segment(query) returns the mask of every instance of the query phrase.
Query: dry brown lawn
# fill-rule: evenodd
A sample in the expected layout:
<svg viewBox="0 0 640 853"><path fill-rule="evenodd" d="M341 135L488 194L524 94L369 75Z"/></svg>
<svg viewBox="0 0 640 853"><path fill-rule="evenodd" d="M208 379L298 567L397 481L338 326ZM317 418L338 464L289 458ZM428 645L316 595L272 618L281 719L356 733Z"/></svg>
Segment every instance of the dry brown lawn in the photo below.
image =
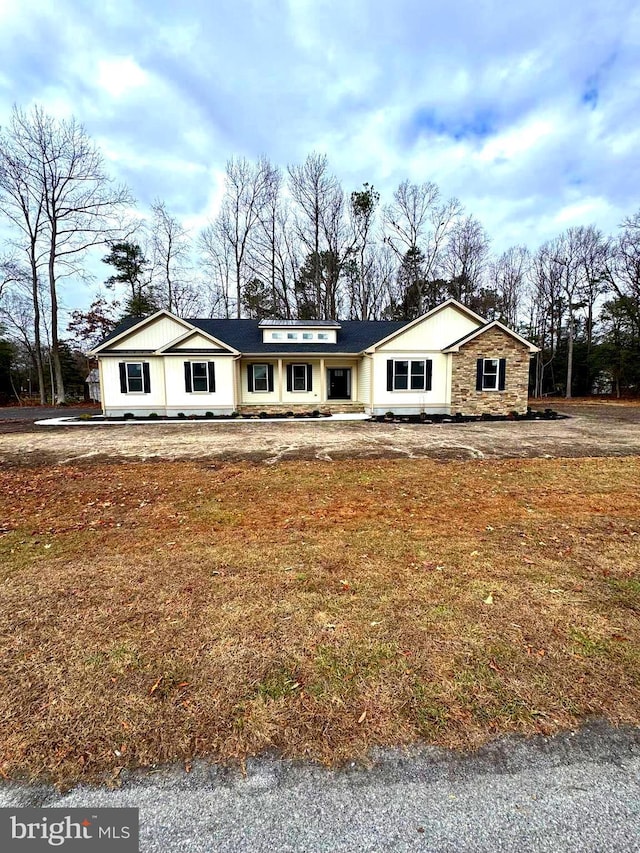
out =
<svg viewBox="0 0 640 853"><path fill-rule="evenodd" d="M414 460L205 465L192 462L14 468L0 472L0 613L1 627L0 768L6 777L48 778L60 783L102 778L128 767L195 758L240 759L270 748L286 756L309 757L330 763L363 756L372 745L430 742L469 749L502 732L552 732L594 715L637 725L640 714L640 459L634 458L444 462Z"/></svg>

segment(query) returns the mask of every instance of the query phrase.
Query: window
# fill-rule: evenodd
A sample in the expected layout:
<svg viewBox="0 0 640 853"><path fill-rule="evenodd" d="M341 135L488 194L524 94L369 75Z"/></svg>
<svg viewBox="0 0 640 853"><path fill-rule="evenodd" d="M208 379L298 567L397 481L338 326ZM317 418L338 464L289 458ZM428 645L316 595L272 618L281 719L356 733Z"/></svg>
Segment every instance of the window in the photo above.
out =
<svg viewBox="0 0 640 853"><path fill-rule="evenodd" d="M215 392L215 362L196 362L184 361L185 390L189 393L193 392L198 393L210 393Z"/></svg>
<svg viewBox="0 0 640 853"><path fill-rule="evenodd" d="M119 362L119 368L120 390L122 394L134 393L150 393L151 389L150 384L150 366L148 362Z"/></svg>
<svg viewBox="0 0 640 853"><path fill-rule="evenodd" d="M126 363L126 387L127 393L143 392L143 374L142 363L138 362L134 363Z"/></svg>
<svg viewBox="0 0 640 853"><path fill-rule="evenodd" d="M321 340L325 341L329 340L329 334L320 332L319 334L318 332L318 340Z"/></svg>
<svg viewBox="0 0 640 853"><path fill-rule="evenodd" d="M303 340L313 340L313 333L309 332L303 332L302 335Z"/></svg>
<svg viewBox="0 0 640 853"><path fill-rule="evenodd" d="M482 386L483 390L496 390L498 386L498 359L483 359L483 381Z"/></svg>
<svg viewBox="0 0 640 853"><path fill-rule="evenodd" d="M269 390L268 385L268 366L265 364L253 364L253 390L256 392L266 392Z"/></svg>
<svg viewBox="0 0 640 853"><path fill-rule="evenodd" d="M431 390L431 368L432 362L429 360L397 360L388 362L389 367L388 390L399 391L404 391L409 390L416 391L422 391Z"/></svg>
<svg viewBox="0 0 640 853"><path fill-rule="evenodd" d="M505 390L506 384L506 359L478 358L477 362L476 391L501 391Z"/></svg>
<svg viewBox="0 0 640 853"><path fill-rule="evenodd" d="M194 392L208 392L209 388L208 371L206 362L191 362L192 377L193 379L192 386Z"/></svg>
<svg viewBox="0 0 640 853"><path fill-rule="evenodd" d="M283 337L282 333L278 332L272 332L271 337L274 340L281 340L284 338Z"/></svg>
<svg viewBox="0 0 640 853"><path fill-rule="evenodd" d="M290 340L297 340L299 335L295 332L288 332L287 335L287 339Z"/></svg>
<svg viewBox="0 0 640 853"><path fill-rule="evenodd" d="M307 390L307 365L301 364L294 364L292 367L292 374L293 378L292 389L294 392L299 391L303 392Z"/></svg>

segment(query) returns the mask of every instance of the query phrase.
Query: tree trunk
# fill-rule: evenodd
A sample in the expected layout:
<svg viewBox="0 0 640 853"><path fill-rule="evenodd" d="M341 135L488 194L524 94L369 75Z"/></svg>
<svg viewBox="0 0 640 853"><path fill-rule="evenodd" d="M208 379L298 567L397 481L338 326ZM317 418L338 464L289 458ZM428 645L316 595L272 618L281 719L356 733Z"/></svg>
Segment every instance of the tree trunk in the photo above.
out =
<svg viewBox="0 0 640 853"><path fill-rule="evenodd" d="M55 274L55 265L56 233L54 229L51 238L51 245L48 265L51 306L51 357L55 388L52 388L53 403L59 405L66 403L66 398L60 356L58 333L58 309Z"/></svg>
<svg viewBox="0 0 640 853"><path fill-rule="evenodd" d="M565 398L569 400L572 396L572 383L573 361L574 326L574 322L572 314L570 312L568 323L568 341L567 364L567 373Z"/></svg>
<svg viewBox="0 0 640 853"><path fill-rule="evenodd" d="M41 405L46 405L46 391L44 377L44 370L40 332L40 312L38 286L38 275L35 260L35 246L33 246L30 257L32 281L32 295L34 314L34 352L37 376L38 380L40 401Z"/></svg>

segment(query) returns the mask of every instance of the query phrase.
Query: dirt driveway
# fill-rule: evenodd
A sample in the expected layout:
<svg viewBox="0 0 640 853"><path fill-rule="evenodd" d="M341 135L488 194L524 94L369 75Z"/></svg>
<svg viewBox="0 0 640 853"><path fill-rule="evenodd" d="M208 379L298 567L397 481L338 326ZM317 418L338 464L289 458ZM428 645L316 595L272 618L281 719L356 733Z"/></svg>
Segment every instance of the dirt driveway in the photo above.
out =
<svg viewBox="0 0 640 853"><path fill-rule="evenodd" d="M0 465L38 464L131 459L196 459L208 462L248 460L272 464L284 459L405 458L468 459L519 457L566 457L640 455L640 404L576 402L570 404L553 402L554 409L571 417L556 421L494 422L426 425L355 422L312 422L274 423L260 421L227 424L217 423L125 424L113 426L88 426L58 427L36 426L31 415L21 420L5 420L0 409Z"/></svg>

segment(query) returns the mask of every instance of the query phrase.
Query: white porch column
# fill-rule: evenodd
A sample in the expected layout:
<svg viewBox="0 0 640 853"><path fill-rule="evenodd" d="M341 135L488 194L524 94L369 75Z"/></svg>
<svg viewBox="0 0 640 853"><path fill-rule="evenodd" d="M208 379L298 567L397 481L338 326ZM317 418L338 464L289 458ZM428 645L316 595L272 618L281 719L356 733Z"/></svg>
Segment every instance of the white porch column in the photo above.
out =
<svg viewBox="0 0 640 853"><path fill-rule="evenodd" d="M278 358L278 402L283 403L283 372L282 368L283 366L283 362L282 358Z"/></svg>
<svg viewBox="0 0 640 853"><path fill-rule="evenodd" d="M325 359L321 357L320 362L320 402L327 402L326 379Z"/></svg>

